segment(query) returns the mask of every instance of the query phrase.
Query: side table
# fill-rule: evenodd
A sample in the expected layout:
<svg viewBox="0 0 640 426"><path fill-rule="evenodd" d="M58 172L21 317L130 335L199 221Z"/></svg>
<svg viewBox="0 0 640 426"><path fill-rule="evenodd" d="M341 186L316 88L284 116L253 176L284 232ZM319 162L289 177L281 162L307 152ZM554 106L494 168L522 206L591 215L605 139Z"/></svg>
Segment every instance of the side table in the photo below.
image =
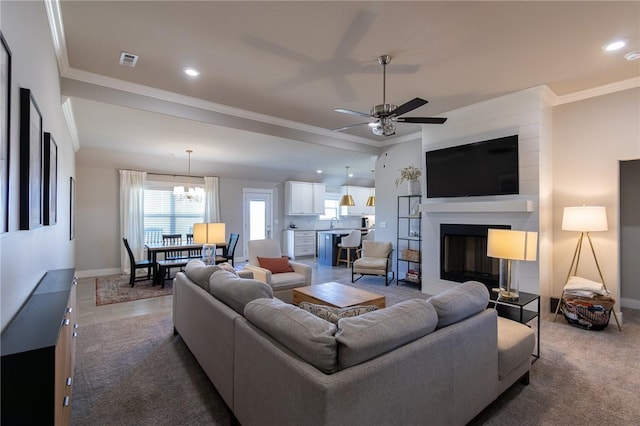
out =
<svg viewBox="0 0 640 426"><path fill-rule="evenodd" d="M532 320L537 318L537 333L536 353L531 355L535 358L534 363L540 356L540 296L535 294L520 291L518 300L509 300L499 299L497 292L491 290L489 303L493 303L494 307L497 311L499 316L519 322L526 325ZM537 311L524 309L525 306L537 301Z"/></svg>

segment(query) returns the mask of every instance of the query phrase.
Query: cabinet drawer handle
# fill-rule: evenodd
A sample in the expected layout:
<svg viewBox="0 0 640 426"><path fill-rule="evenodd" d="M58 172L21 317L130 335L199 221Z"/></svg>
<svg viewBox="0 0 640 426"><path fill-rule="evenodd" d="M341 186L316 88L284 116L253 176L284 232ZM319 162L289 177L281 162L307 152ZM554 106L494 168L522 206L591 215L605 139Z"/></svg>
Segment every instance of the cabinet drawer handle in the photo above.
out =
<svg viewBox="0 0 640 426"><path fill-rule="evenodd" d="M67 307L66 312L67 313L72 313L73 309L72 307Z"/></svg>
<svg viewBox="0 0 640 426"><path fill-rule="evenodd" d="M73 332L72 335L72 337L76 338L78 335L78 333L77 332Z"/></svg>
<svg viewBox="0 0 640 426"><path fill-rule="evenodd" d="M72 382L72 377L67 377L66 382L66 386L71 386Z"/></svg>
<svg viewBox="0 0 640 426"><path fill-rule="evenodd" d="M64 407L68 407L69 405L70 400L69 396L65 396L63 401L63 405Z"/></svg>
<svg viewBox="0 0 640 426"><path fill-rule="evenodd" d="M79 324L75 323L74 325L74 329L78 329L79 328Z"/></svg>
<svg viewBox="0 0 640 426"><path fill-rule="evenodd" d="M70 324L70 318L69 320L68 318L64 320L63 325L65 326L69 326Z"/></svg>

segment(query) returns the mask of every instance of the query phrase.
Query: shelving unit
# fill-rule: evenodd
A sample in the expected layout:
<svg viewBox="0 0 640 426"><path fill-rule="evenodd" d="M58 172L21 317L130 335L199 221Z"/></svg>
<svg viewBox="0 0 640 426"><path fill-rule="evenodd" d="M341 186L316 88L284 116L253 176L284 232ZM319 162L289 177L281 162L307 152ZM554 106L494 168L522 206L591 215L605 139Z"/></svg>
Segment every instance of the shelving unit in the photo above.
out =
<svg viewBox="0 0 640 426"><path fill-rule="evenodd" d="M421 288L421 260L422 256L421 249L421 216L420 209L421 195L407 195L405 196L398 196L397 203L397 243L396 247L397 265L397 272L398 282L401 282L414 284Z"/></svg>

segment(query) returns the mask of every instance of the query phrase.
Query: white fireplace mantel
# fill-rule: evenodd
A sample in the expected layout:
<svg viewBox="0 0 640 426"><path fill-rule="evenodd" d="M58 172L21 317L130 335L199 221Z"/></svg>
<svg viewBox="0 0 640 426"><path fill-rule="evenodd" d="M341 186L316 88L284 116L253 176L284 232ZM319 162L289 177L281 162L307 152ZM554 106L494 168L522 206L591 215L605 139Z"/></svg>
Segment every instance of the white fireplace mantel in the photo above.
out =
<svg viewBox="0 0 640 426"><path fill-rule="evenodd" d="M420 211L428 213L468 213L491 212L521 212L528 213L533 212L533 202L530 200L501 200L499 201L477 201L455 202L438 202L424 203L420 204Z"/></svg>

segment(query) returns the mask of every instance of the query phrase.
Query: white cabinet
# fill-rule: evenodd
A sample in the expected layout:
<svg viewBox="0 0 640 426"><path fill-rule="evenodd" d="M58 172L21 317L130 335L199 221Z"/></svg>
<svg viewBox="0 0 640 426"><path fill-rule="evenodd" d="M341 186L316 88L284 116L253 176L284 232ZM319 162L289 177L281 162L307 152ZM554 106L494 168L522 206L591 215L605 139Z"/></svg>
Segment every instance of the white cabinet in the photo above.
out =
<svg viewBox="0 0 640 426"><path fill-rule="evenodd" d="M349 193L354 199L355 206L342 207L341 214L350 216L375 215L375 207L366 206L366 203L370 195L375 195L375 188L370 188L354 186L349 186L348 189ZM346 194L346 186L341 186L340 191L341 196Z"/></svg>
<svg viewBox="0 0 640 426"><path fill-rule="evenodd" d="M315 256L316 242L316 231L308 231L286 230L285 243L285 252L288 257L294 261L296 257L311 256Z"/></svg>
<svg viewBox="0 0 640 426"><path fill-rule="evenodd" d="M306 182L287 181L285 184L285 205L287 215L320 215L324 213L325 184Z"/></svg>

